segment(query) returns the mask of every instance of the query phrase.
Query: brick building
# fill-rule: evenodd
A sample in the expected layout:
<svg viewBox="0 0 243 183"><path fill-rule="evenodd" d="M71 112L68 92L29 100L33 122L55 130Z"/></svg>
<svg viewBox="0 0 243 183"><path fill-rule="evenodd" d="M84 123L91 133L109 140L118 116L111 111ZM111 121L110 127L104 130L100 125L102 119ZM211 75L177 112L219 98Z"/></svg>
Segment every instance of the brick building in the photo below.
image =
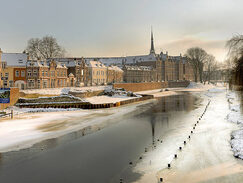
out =
<svg viewBox="0 0 243 183"><path fill-rule="evenodd" d="M69 80L67 73L67 68L65 65L55 61L45 62L47 61L41 61L31 60L29 61L28 61L26 66L27 68L27 88L34 89L53 88L65 87L68 86Z"/></svg>
<svg viewBox="0 0 243 183"><path fill-rule="evenodd" d="M65 64L68 70L67 71L70 76L75 78L74 80L73 78L72 85L74 86L78 86L76 87L83 86L87 86L89 82L89 70L87 65L84 59L82 58L54 58L53 60L57 61L60 63Z"/></svg>

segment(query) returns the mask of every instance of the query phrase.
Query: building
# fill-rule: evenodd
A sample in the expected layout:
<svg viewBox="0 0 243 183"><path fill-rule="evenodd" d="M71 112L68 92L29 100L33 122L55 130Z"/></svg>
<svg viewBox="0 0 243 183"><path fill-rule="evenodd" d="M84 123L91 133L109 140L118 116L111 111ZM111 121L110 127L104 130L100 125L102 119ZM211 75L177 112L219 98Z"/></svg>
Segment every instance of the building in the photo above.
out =
<svg viewBox="0 0 243 183"><path fill-rule="evenodd" d="M165 81L169 81L190 80L194 80L193 73L193 69L187 60L187 58L182 56L168 56L168 52L164 53L156 54L154 45L154 41L153 32L151 32L151 42L150 51L148 55L127 56L125 57L107 57L85 58L86 61L95 60L102 62L106 66L112 65L116 65L124 70L123 76L124 78L124 82L137 82L158 81L156 82ZM148 73L151 75L148 77ZM127 67L132 66L134 67Z"/></svg>
<svg viewBox="0 0 243 183"><path fill-rule="evenodd" d="M27 88L32 89L54 88L66 87L69 86L69 80L67 72L67 68L65 65L55 61L46 62L46 61L33 60L29 60L26 65L27 69Z"/></svg>
<svg viewBox="0 0 243 183"><path fill-rule="evenodd" d="M86 64L88 65L89 73L88 83L91 85L103 85L107 84L107 68L104 64L99 61L90 61Z"/></svg>
<svg viewBox="0 0 243 183"><path fill-rule="evenodd" d="M124 71L120 68L118 66L110 65L112 66L108 66L107 69L107 84L118 83L122 83L123 81L123 75Z"/></svg>
<svg viewBox="0 0 243 183"><path fill-rule="evenodd" d="M54 60L60 63L65 64L68 70L68 75L72 76L76 79L72 81L72 85L75 86L79 87L80 86L87 86L89 81L88 82L89 74L89 70L87 65L84 59L85 58L55 58L51 60ZM48 61L50 61L49 59Z"/></svg>
<svg viewBox="0 0 243 183"><path fill-rule="evenodd" d="M1 52L1 87L17 87L20 89L25 89L26 87L26 70L27 54L23 53L5 53Z"/></svg>

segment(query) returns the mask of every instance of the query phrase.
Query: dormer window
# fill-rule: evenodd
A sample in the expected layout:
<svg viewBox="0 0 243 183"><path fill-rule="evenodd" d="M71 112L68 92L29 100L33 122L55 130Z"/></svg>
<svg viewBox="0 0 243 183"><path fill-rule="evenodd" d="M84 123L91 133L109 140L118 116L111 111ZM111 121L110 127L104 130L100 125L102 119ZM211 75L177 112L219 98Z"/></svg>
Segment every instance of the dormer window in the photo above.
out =
<svg viewBox="0 0 243 183"><path fill-rule="evenodd" d="M20 58L18 61L19 64L22 64L23 62L22 58L21 60Z"/></svg>

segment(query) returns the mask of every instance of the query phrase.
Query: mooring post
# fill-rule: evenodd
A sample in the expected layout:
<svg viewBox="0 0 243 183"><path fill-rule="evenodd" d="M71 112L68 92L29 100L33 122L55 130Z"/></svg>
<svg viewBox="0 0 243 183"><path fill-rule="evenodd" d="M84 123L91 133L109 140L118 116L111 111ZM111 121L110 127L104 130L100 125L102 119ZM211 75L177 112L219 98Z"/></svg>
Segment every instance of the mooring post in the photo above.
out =
<svg viewBox="0 0 243 183"><path fill-rule="evenodd" d="M13 119L13 110L11 110L11 119Z"/></svg>

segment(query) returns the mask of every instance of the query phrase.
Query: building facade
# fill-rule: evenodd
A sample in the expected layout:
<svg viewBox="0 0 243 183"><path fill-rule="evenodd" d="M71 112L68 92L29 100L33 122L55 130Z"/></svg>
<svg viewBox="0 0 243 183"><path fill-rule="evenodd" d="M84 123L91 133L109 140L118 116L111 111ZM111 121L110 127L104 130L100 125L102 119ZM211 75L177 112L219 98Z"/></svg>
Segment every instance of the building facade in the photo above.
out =
<svg viewBox="0 0 243 183"><path fill-rule="evenodd" d="M87 65L84 59L85 58L55 58L52 60L54 60L60 63L65 64L68 70L68 75L72 76L73 75L75 79L74 81L73 79L72 85L75 86L79 87L82 86L87 86L89 83L89 70Z"/></svg>
<svg viewBox="0 0 243 183"><path fill-rule="evenodd" d="M89 76L88 81L89 85L103 85L107 84L107 68L104 64L99 61L90 61L87 63L89 71Z"/></svg>
<svg viewBox="0 0 243 183"><path fill-rule="evenodd" d="M20 89L25 89L26 87L26 70L27 54L23 53L2 53L2 50L1 53L1 82L0 80L1 87L17 87Z"/></svg>
<svg viewBox="0 0 243 183"><path fill-rule="evenodd" d="M108 66L107 69L107 84L118 83L122 83L123 81L123 75L124 71L120 68L116 66L112 65L110 66Z"/></svg>
<svg viewBox="0 0 243 183"><path fill-rule="evenodd" d="M54 88L66 87L69 86L69 80L67 72L67 67L58 62L54 61L47 62L45 61L41 61L31 60L27 62L27 88L32 89Z"/></svg>

